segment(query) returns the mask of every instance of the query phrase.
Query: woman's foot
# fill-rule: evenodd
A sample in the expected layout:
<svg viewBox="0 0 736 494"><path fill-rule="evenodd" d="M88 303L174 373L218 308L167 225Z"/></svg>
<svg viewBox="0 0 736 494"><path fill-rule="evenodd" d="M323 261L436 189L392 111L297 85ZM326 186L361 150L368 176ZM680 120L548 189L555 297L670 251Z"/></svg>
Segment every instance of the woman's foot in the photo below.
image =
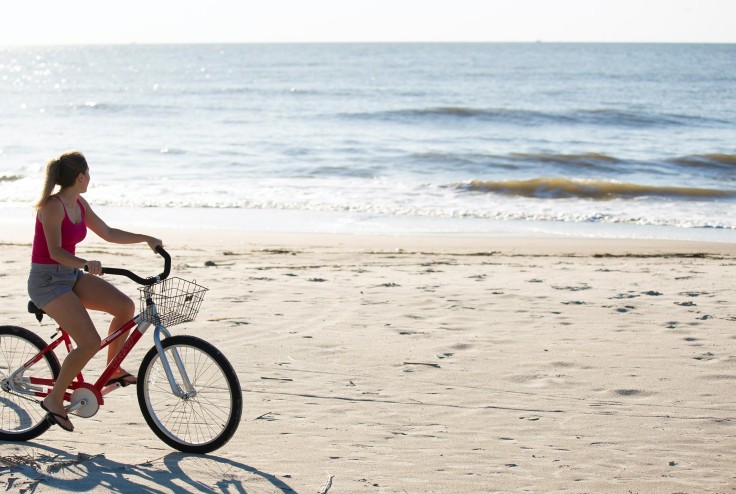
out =
<svg viewBox="0 0 736 494"><path fill-rule="evenodd" d="M53 405L47 402L48 397L40 403L41 408L48 413L47 418L54 424L58 425L63 429L69 432L73 432L74 428L63 406L59 405Z"/></svg>
<svg viewBox="0 0 736 494"><path fill-rule="evenodd" d="M122 387L137 383L136 377L125 371L119 368L105 384L107 386L118 384Z"/></svg>

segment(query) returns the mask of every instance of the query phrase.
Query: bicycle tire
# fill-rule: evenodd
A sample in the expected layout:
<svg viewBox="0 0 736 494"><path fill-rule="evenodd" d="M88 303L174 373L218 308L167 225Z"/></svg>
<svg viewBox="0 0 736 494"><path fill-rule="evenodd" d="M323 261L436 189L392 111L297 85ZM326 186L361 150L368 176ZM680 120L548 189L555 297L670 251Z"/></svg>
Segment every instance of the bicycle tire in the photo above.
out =
<svg viewBox="0 0 736 494"><path fill-rule="evenodd" d="M0 386L0 439L11 441L25 441L38 437L49 429L51 424L47 419L47 414L40 406L37 400L29 396L21 396L11 392L8 386ZM0 326L0 380L5 381L10 375L47 346L46 342L36 334L25 328L14 326ZM56 379L60 371L60 365L56 355L51 350L38 362L34 364L24 373L25 377L51 378Z"/></svg>
<svg viewBox="0 0 736 494"><path fill-rule="evenodd" d="M242 393L237 375L229 362L221 352L208 342L192 336L177 335L163 340L162 345L177 383L184 389L181 374L173 360L174 351L178 351L196 395L182 398L173 393L156 347L151 348L142 361L138 376L137 392L140 409L151 430L166 444L183 452L204 454L218 449L230 440L238 428L242 412Z"/></svg>

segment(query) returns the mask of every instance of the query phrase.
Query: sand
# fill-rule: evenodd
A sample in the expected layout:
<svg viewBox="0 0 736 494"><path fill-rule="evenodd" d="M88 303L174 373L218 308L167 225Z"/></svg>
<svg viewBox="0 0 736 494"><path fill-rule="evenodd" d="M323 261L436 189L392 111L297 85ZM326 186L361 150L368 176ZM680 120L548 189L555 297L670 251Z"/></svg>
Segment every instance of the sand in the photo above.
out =
<svg viewBox="0 0 736 494"><path fill-rule="evenodd" d="M70 434L55 427L31 443L0 443L0 489L10 492L199 492L298 493L653 492L736 492L736 244L559 238L490 238L270 235L212 231L204 237L181 229L163 235L175 263L175 274L210 287L198 320L173 328L173 333L198 335L222 349L237 370L244 394L243 418L236 436L225 447L207 456L180 454L159 441L145 424L132 387L110 393L97 416L73 419L77 430ZM25 310L29 244L7 233L1 246L2 323L32 328L46 339L54 332L51 321L39 326ZM143 246L117 246L91 239L80 247L80 254L148 274L159 272L159 260ZM125 365L134 371L152 342L147 335ZM137 292L131 281L109 278L133 297ZM105 316L93 315L100 328L107 326ZM90 363L90 377L103 362Z"/></svg>

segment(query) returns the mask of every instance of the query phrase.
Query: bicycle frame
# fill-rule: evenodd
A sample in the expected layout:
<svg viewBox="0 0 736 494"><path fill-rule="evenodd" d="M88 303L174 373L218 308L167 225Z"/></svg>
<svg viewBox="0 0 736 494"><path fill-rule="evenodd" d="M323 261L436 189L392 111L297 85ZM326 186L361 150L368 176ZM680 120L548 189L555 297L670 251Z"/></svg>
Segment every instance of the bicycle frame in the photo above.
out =
<svg viewBox="0 0 736 494"><path fill-rule="evenodd" d="M91 389L100 405L104 404L104 396L118 387L105 385L152 324L149 319L157 320L156 304L148 296L146 309L102 340L98 352L104 349L128 331L135 327L121 349L111 360L93 385L86 381L81 371L70 384L64 396L65 401L71 401L72 393L81 388ZM16 393L28 394L41 398L47 396L55 383L53 379L33 377L25 378L22 374L42 359L48 352L52 352L63 343L68 353L74 349L70 335L62 328L58 327L57 332L61 333L60 337L53 341L11 375L9 381L11 387ZM172 353L186 392L177 383L161 343L161 334L170 338L170 332L162 325L155 325L154 341L173 394L185 399L190 398L196 395L177 350ZM72 403L66 410L70 412L83 405ZM23 382L25 388L16 386L17 382Z"/></svg>

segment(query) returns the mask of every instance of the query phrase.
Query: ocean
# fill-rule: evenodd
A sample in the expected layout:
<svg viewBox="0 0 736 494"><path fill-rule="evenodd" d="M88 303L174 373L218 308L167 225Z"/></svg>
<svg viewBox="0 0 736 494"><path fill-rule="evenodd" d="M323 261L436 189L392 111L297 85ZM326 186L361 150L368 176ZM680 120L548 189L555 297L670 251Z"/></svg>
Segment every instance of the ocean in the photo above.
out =
<svg viewBox="0 0 736 494"><path fill-rule="evenodd" d="M153 225L268 231L480 235L553 233L597 236L736 241L736 45L666 44L426 44L319 44L133 45L0 48L0 208L6 217L33 219L29 206L39 194L46 160L68 149L78 149L87 155L93 180L86 198L107 217Z"/></svg>

